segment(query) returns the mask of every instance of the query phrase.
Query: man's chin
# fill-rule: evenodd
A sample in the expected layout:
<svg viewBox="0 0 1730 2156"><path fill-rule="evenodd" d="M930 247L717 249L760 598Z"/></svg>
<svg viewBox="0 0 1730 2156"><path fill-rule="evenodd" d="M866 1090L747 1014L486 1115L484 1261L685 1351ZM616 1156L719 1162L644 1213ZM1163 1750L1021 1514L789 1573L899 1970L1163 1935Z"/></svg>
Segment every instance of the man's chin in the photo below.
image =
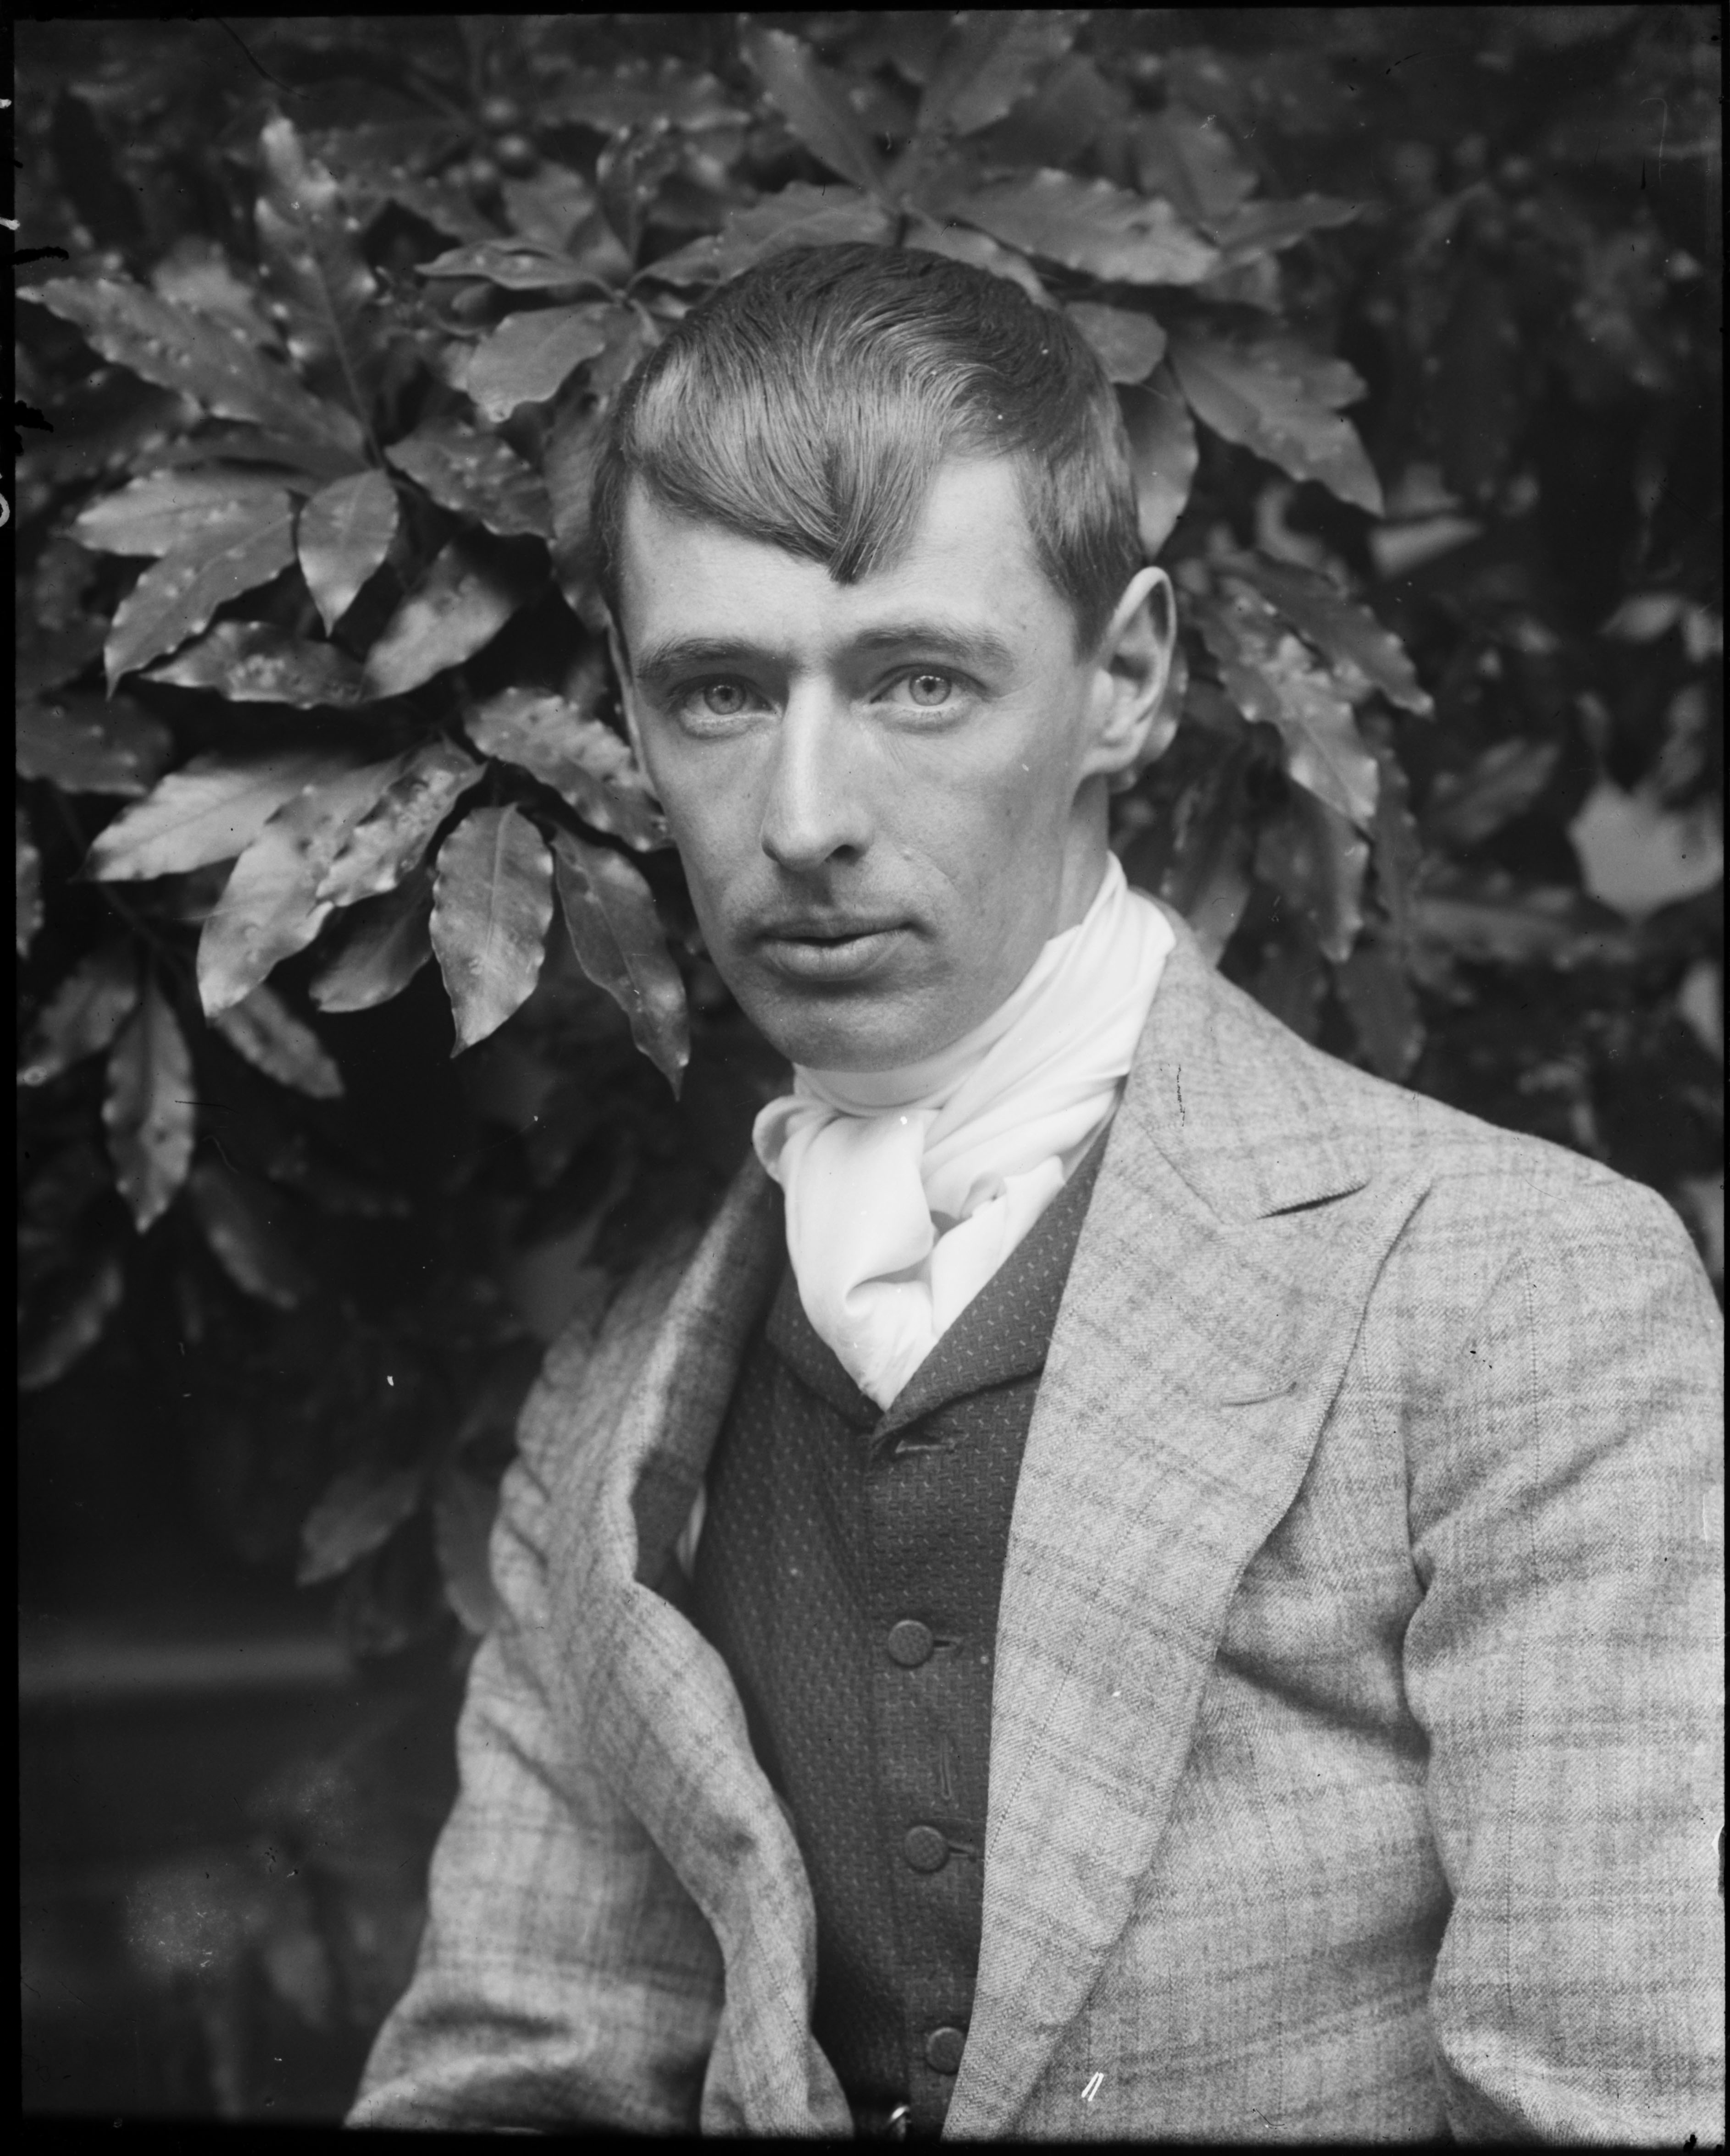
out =
<svg viewBox="0 0 1730 2156"><path fill-rule="evenodd" d="M776 1050L796 1065L815 1070L868 1071L893 1069L919 1060L944 1045L942 1014L923 1014L886 985L810 983L796 987L782 978L765 982L759 978L735 993L752 1023Z"/></svg>

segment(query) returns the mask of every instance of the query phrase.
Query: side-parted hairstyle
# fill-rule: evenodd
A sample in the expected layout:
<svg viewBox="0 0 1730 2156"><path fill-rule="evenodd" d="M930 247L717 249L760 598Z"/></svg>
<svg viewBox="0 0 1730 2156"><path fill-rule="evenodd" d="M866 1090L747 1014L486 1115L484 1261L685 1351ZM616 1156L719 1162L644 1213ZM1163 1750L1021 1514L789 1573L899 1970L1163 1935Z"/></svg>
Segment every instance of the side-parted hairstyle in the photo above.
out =
<svg viewBox="0 0 1730 2156"><path fill-rule="evenodd" d="M665 508L821 563L843 585L892 565L909 541L937 465L949 456L1007 456L1017 460L1026 513L1042 571L1074 611L1078 655L1096 649L1125 585L1143 564L1128 443L1115 393L1094 350L1062 314L1037 305L1009 280L929 252L866 244L788 249L735 276L686 316L629 380L605 428L594 477L591 533L595 574L616 624L622 520L631 486L639 484Z"/></svg>

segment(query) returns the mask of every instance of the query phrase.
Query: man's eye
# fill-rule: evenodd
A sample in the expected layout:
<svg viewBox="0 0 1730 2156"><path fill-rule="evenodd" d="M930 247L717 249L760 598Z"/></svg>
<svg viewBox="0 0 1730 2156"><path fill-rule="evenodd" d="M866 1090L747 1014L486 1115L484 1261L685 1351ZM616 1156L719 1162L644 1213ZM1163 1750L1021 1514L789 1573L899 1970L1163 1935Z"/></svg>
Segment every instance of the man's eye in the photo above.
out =
<svg viewBox="0 0 1730 2156"><path fill-rule="evenodd" d="M726 719L741 716L752 706L752 693L748 685L737 680L718 680L694 685L679 699L688 712L696 716Z"/></svg>
<svg viewBox="0 0 1730 2156"><path fill-rule="evenodd" d="M946 674L931 670L923 670L902 677L909 701L923 708L940 707L950 701L956 688L955 679Z"/></svg>

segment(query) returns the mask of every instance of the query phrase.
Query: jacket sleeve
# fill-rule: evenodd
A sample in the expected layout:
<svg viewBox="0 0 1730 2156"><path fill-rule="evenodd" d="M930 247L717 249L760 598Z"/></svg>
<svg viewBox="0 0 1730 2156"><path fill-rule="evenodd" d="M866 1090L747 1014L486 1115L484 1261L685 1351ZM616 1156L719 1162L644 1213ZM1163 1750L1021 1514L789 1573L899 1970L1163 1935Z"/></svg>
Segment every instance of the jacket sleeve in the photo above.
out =
<svg viewBox="0 0 1730 2156"><path fill-rule="evenodd" d="M1456 2137L1710 2145L1724 2137L1720 1660L1722 1324L1697 1257L1671 1209L1650 1191L1595 1173L1547 1190L1521 1241L1408 1423L1413 1543L1424 1598L1406 1635L1408 1697L1430 1742L1427 1802L1453 1900L1431 1989L1433 2042L1449 2122Z"/></svg>
<svg viewBox="0 0 1730 2156"><path fill-rule="evenodd" d="M379 2031L348 2124L380 2128L693 2130L721 1999L720 1955L712 1933L641 1825L583 1760L581 1732L563 1727L552 1668L547 1570L552 1462L588 1357L581 1324L555 1350L524 1414L520 1455L506 1476L490 1554L502 1614L474 1657L458 1731L460 1794L432 1860L428 1919L412 1984Z"/></svg>

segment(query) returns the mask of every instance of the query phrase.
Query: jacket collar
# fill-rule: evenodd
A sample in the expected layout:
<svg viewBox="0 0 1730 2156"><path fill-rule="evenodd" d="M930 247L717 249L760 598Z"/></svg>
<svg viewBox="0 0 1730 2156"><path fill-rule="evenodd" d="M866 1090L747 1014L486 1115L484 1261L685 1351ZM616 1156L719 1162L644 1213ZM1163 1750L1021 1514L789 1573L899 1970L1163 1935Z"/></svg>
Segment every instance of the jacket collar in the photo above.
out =
<svg viewBox="0 0 1730 2156"><path fill-rule="evenodd" d="M705 2133L849 2133L852 2118L832 2068L809 2031L816 1964L815 1909L791 1826L752 1752L742 1706L722 1660L652 1584L695 1496L746 1345L780 1263L774 1188L752 1160L671 1292L638 1294L639 1308L615 1312L610 1343L590 1358L565 1399L571 1426L560 1458L547 1563L557 1650L551 1660L569 1727L583 1731L585 1770L599 1772L630 1807L701 1911L719 1945L725 1972L723 2004L703 2094L701 2120Z"/></svg>
<svg viewBox="0 0 1730 2156"><path fill-rule="evenodd" d="M1182 923L1108 1147L1049 1352L1018 1483L1000 1615L994 1691L982 1944L972 2021L947 2130L966 2138L1005 2136L1100 1972L1156 1856L1228 1604L1246 1566L1296 1496L1382 1256L1422 1191L1417 1180L1377 1180L1340 1116L1345 1076L1212 972Z"/></svg>

